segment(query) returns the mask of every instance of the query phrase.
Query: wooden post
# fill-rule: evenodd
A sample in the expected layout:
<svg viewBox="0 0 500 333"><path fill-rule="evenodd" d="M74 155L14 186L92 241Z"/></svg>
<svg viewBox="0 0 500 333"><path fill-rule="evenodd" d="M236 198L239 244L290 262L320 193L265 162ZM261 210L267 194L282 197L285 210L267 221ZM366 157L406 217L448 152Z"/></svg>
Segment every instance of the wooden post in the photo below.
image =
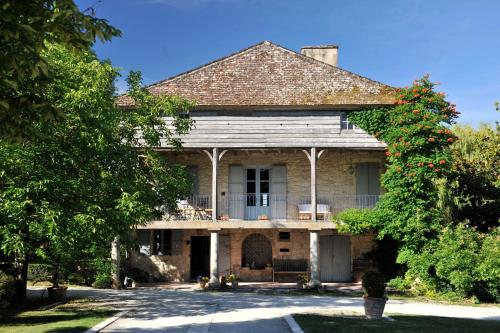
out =
<svg viewBox="0 0 500 333"><path fill-rule="evenodd" d="M311 148L310 158L311 172L311 205L312 215L311 220L316 222L317 218L317 187L316 172L316 168L317 156L316 147L312 147L314 148Z"/></svg>
<svg viewBox="0 0 500 333"><path fill-rule="evenodd" d="M212 159L212 219L215 223L217 220L217 196L218 192L217 185L217 175L218 169L219 153L218 148L213 148Z"/></svg>

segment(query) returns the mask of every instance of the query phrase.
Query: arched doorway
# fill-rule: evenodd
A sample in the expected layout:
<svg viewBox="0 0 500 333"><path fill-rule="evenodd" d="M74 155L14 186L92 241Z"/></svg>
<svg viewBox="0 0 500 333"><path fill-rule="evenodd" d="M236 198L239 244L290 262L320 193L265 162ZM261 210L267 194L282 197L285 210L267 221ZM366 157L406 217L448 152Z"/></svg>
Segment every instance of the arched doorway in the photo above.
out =
<svg viewBox="0 0 500 333"><path fill-rule="evenodd" d="M272 247L271 242L268 238L261 234L255 233L256 234L251 234L244 239L242 246L242 267L248 267L251 269L265 269L266 265L272 264Z"/></svg>

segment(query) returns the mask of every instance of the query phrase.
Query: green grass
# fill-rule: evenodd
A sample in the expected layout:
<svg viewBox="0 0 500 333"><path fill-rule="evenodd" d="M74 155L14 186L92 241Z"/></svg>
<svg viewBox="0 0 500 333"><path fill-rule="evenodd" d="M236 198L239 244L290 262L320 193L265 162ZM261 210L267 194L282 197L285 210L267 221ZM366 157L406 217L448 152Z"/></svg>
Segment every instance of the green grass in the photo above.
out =
<svg viewBox="0 0 500 333"><path fill-rule="evenodd" d="M18 305L12 313L7 317L0 320L0 333L15 332L32 333L51 332L49 333L76 332L83 332L87 329L112 316L116 311L105 308L100 308L98 304L89 302L88 300L72 300L65 304L46 310L38 310L30 309L30 302L29 299L26 305ZM34 304L40 305L35 302Z"/></svg>
<svg viewBox="0 0 500 333"><path fill-rule="evenodd" d="M390 321L385 319L377 320L369 320L360 315L346 316L335 316L304 314L298 314L293 317L306 333L324 333L328 332L343 333L371 332L376 333L399 332L403 333L422 332L430 333L435 332L446 332L451 333L460 332L469 333L476 332L481 333L500 332L500 321L484 320L463 319L428 316L420 316L400 315L396 314L390 315L395 321Z"/></svg>

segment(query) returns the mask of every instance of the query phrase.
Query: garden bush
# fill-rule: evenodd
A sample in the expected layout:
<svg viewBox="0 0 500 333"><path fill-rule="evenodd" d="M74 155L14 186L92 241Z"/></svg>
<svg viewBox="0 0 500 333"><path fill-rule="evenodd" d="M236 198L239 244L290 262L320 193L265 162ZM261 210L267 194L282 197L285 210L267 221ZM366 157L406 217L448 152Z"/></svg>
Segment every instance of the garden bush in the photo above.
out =
<svg viewBox="0 0 500 333"><path fill-rule="evenodd" d="M102 273L97 275L95 280L93 284L91 285L95 288L102 289L106 289L111 288L112 284L112 279L110 275L106 275L105 273Z"/></svg>
<svg viewBox="0 0 500 333"><path fill-rule="evenodd" d="M50 281L51 279L53 269L51 265L45 264L29 264L28 269L28 280L29 280L35 283L40 282L46 281Z"/></svg>
<svg viewBox="0 0 500 333"><path fill-rule="evenodd" d="M364 290L367 297L379 298L383 298L385 295L385 280L383 274L377 271L369 270L363 275L362 280L362 285Z"/></svg>
<svg viewBox="0 0 500 333"><path fill-rule="evenodd" d="M7 274L0 270L0 316L9 305L13 298L15 293L15 281L13 277Z"/></svg>
<svg viewBox="0 0 500 333"><path fill-rule="evenodd" d="M395 278L390 280L387 284L387 286L394 289L403 291L404 290L409 290L411 287L411 283L407 280L401 277L397 277Z"/></svg>

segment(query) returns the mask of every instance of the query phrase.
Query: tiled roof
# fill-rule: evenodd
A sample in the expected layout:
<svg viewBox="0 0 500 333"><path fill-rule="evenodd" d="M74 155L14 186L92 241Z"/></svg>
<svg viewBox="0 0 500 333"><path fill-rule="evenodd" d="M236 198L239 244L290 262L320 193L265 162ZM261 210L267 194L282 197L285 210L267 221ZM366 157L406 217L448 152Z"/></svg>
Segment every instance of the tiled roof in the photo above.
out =
<svg viewBox="0 0 500 333"><path fill-rule="evenodd" d="M393 95L394 88L300 54L266 41L192 70L148 86L151 93L157 95L175 95L194 101L198 107L294 106L303 107L319 106L323 107L345 105L353 106L391 104L394 100ZM118 98L117 104L121 106L133 106L133 101L125 94Z"/></svg>

